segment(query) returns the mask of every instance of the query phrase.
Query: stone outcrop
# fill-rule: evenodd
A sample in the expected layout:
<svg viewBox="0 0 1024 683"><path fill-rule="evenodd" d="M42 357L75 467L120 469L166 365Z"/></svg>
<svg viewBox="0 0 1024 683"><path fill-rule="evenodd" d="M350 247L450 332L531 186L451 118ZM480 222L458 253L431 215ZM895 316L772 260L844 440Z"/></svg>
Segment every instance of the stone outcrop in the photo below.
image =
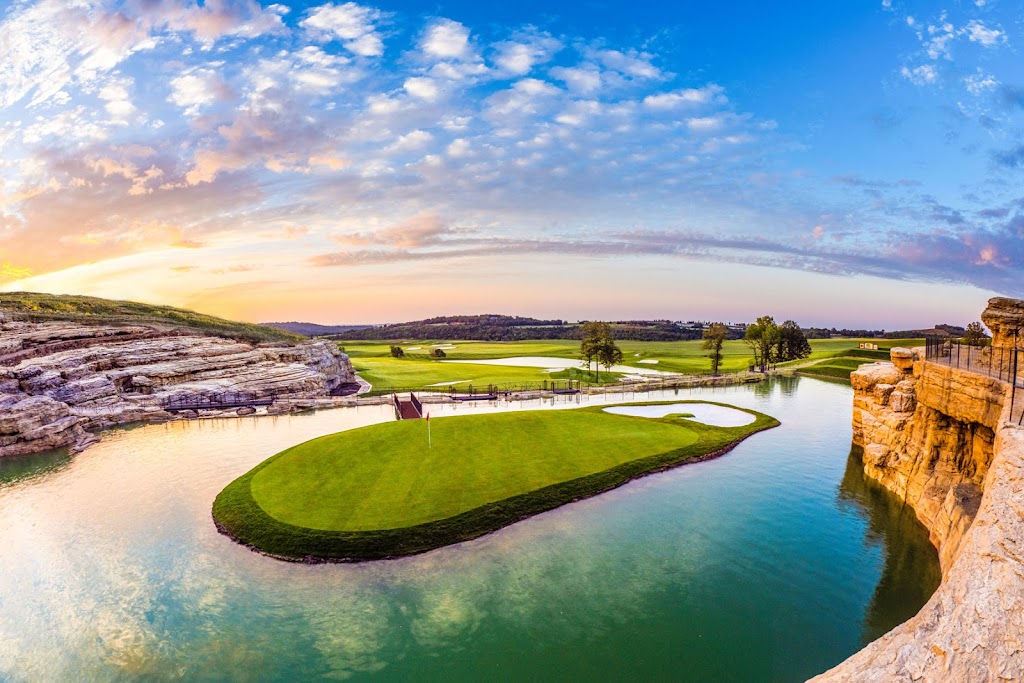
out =
<svg viewBox="0 0 1024 683"><path fill-rule="evenodd" d="M288 407L297 399L321 399L329 396L341 385L354 382L354 373L347 356L329 342L311 341L292 346L284 344L255 344L160 326L95 326L64 322L29 323L15 321L4 315L0 320L0 456L21 454L67 446L80 450L94 440L89 430L140 421L161 421L189 415L169 413L165 408L175 403L214 401L226 394L281 400ZM223 414L253 414L247 410L230 409Z"/></svg>
<svg viewBox="0 0 1024 683"><path fill-rule="evenodd" d="M854 442L863 447L865 472L909 503L928 530L939 552L944 581L926 605L914 617L813 681L1024 681L1024 431L1011 421L1011 384L981 374L926 361L922 350L892 350L893 362L864 366L852 374ZM1024 302L994 298L982 318L1000 341L1014 340L1024 320Z"/></svg>

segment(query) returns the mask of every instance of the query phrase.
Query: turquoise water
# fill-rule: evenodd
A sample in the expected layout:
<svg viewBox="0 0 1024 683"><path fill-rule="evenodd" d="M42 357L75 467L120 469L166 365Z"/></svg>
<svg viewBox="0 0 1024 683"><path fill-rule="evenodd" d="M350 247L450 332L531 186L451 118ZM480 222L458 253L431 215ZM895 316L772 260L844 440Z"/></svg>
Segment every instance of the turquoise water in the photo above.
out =
<svg viewBox="0 0 1024 683"><path fill-rule="evenodd" d="M364 680L653 680L794 681L825 670L917 611L938 584L937 556L911 512L861 474L856 454L850 454L850 388L796 377L763 385L607 398L613 401L696 398L755 408L781 419L782 426L749 439L722 458L645 478L609 493L522 522L482 539L403 560L355 565L296 565L268 559L238 546L216 532L210 516L211 501L224 485L280 449L318 435L392 419L391 408L374 406L297 416L177 423L105 432L100 443L72 459L60 452L0 462L0 680L297 680L321 678ZM432 416L488 410L488 406L431 407Z"/></svg>

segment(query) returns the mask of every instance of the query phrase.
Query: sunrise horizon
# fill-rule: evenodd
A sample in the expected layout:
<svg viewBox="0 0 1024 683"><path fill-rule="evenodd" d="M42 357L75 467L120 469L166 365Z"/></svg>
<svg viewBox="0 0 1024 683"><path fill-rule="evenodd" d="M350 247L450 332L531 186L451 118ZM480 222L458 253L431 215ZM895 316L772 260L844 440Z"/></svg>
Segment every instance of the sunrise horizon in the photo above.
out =
<svg viewBox="0 0 1024 683"><path fill-rule="evenodd" d="M12 4L0 17L0 49L9 68L0 78L0 145L0 290L82 294L178 306L249 321L382 322L485 311L563 318L690 318L748 320L767 312L808 325L917 326L972 320L988 297L1022 295L1020 153L1015 136L1023 110L1013 62L1019 27L998 3L977 2L940 9L925 3L882 2L870 7L825 8L806 3L773 9L742 1L720 9L593 6L588 13L544 10L530 2L489 11L464 2L444 2L429 12L397 2L263 5L256 2L73 4L43 1Z"/></svg>

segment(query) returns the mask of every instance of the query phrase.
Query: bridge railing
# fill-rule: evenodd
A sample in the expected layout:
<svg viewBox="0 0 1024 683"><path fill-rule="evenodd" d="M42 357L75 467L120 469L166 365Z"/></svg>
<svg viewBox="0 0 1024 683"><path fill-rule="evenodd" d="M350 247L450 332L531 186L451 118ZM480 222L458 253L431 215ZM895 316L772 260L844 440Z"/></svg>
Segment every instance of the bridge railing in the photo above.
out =
<svg viewBox="0 0 1024 683"><path fill-rule="evenodd" d="M225 408L266 406L270 405L279 397L275 394L262 394L255 392L226 391L210 394L182 394L174 396L163 403L162 407L167 411L186 410L219 409Z"/></svg>

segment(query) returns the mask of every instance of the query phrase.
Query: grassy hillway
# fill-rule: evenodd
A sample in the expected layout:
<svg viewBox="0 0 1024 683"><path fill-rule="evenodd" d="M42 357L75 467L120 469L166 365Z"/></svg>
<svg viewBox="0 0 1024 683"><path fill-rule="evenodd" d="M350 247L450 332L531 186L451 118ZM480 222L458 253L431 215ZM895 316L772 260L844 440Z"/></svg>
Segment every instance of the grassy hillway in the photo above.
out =
<svg viewBox="0 0 1024 683"><path fill-rule="evenodd" d="M64 320L85 324L154 324L188 328L202 334L232 338L255 342L279 342L294 343L304 340L301 336L289 332L255 324L228 320L184 309L126 301L118 301L84 296L58 295L24 292L0 293L0 310L9 311L33 321Z"/></svg>
<svg viewBox="0 0 1024 683"><path fill-rule="evenodd" d="M430 419L433 447L427 448L427 423L421 420L384 423L315 439L281 452L228 485L216 499L212 511L219 527L238 540L269 554L294 559L368 560L412 554L478 537L531 515L613 488L645 474L720 454L752 433L779 425L774 418L748 410L756 419L744 427L712 427L673 414L660 419L608 414L601 406L570 410L515 412Z"/></svg>
<svg viewBox="0 0 1024 683"><path fill-rule="evenodd" d="M382 389L389 387L412 388L439 383L471 381L475 385L537 382L562 376L544 372L543 368L532 368L443 363L444 360L478 360L525 356L540 356L577 359L579 354L579 340L547 340L512 342L434 341L404 342L405 358L398 359L391 357L389 344L374 342L338 342L349 355L357 372L375 387ZM623 365L686 374L707 374L711 364L699 341L659 342L617 341L623 352ZM921 340L844 339L810 340L812 352L808 358L784 364L779 367L804 367L820 361L825 368L832 359L857 359L858 363L888 359L888 349L894 346L921 345ZM750 349L741 341L732 340L724 343L721 372L728 373L746 370L751 361ZM858 349L858 344L867 341L879 344L879 351ZM432 350L441 344L446 356L443 360L431 357ZM828 374L802 369L809 374ZM613 379L601 371L602 379ZM656 364L639 362L657 360Z"/></svg>
<svg viewBox="0 0 1024 683"><path fill-rule="evenodd" d="M811 359L814 363L805 360L794 366L799 374L830 379L835 379L849 382L851 373L863 364L887 360L891 357L888 350L895 346L921 346L924 340L916 339L908 340L897 340L883 348L881 344L879 350L874 350L854 348L847 350L838 351L835 355L819 360Z"/></svg>

